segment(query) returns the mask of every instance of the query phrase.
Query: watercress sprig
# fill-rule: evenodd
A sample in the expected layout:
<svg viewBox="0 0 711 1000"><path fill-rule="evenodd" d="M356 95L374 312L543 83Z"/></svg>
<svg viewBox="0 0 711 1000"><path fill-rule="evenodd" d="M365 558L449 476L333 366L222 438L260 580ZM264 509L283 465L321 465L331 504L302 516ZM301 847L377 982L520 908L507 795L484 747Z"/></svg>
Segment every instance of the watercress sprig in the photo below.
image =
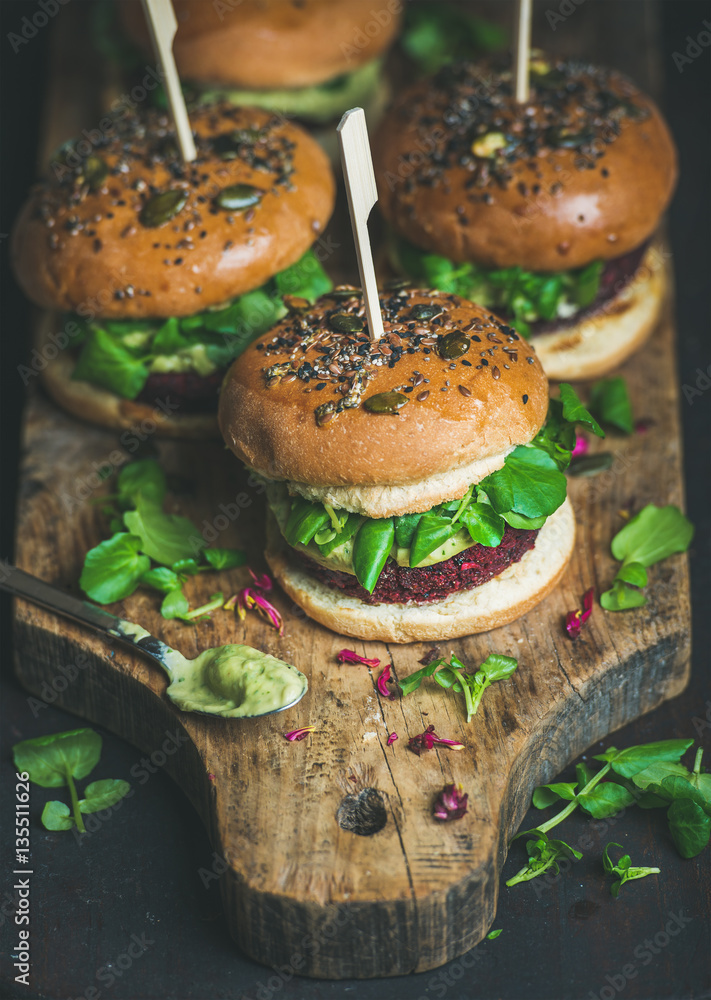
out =
<svg viewBox="0 0 711 1000"><path fill-rule="evenodd" d="M505 883L509 887L524 881L528 881L543 874L550 869L554 874L558 874L560 870L558 862L562 859L574 859L578 860L583 857L581 852L560 840L550 840L542 830L528 831L532 835L530 840L525 843L528 856L528 864L521 869L518 873Z"/></svg>
<svg viewBox="0 0 711 1000"><path fill-rule="evenodd" d="M94 769L100 758L102 742L100 735L88 727L23 741L13 746L13 757L17 771L27 773L30 781L42 787L68 787L72 809L59 800L48 801L42 813L42 824L49 830L65 830L75 826L81 832L86 832L82 815L102 810L116 803L128 793L130 785L122 779L104 779L90 783L84 790L84 798L79 799L75 781L84 778Z"/></svg>
<svg viewBox="0 0 711 1000"><path fill-rule="evenodd" d="M140 586L150 587L165 595L161 607L163 617L191 621L220 606L221 601L216 594L207 605L191 611L182 587L188 577L197 573L229 569L244 565L247 556L240 550L207 546L196 526L188 518L164 512L163 507L167 493L166 476L159 463L151 458L129 463L119 474L114 496L117 506L109 508L117 529L111 537L101 542L87 553L79 584L90 598L101 604L113 603L129 596Z"/></svg>
<svg viewBox="0 0 711 1000"><path fill-rule="evenodd" d="M675 505L661 507L651 504L645 507L622 528L612 540L611 547L613 556L622 563L617 572L611 589L601 594L600 604L607 611L621 611L646 605L647 599L638 589L646 586L648 581L647 568L675 553L687 551L693 537L694 527Z"/></svg>
<svg viewBox="0 0 711 1000"><path fill-rule="evenodd" d="M616 864L609 856L609 849L613 847L623 850L622 845L612 842L606 845L603 851L603 866L606 873L618 876L618 880L612 883L610 891L613 897L617 898L621 887L625 882L646 877L651 874L658 874L661 870L657 867L631 867L631 860L629 855L623 855Z"/></svg>
<svg viewBox="0 0 711 1000"><path fill-rule="evenodd" d="M419 688L424 678L431 677L442 687L463 694L468 723L476 713L485 691L492 683L510 677L517 668L518 663L515 659L499 654L490 654L475 673L469 673L467 666L453 653L449 662L444 659L438 659L398 682L404 697Z"/></svg>

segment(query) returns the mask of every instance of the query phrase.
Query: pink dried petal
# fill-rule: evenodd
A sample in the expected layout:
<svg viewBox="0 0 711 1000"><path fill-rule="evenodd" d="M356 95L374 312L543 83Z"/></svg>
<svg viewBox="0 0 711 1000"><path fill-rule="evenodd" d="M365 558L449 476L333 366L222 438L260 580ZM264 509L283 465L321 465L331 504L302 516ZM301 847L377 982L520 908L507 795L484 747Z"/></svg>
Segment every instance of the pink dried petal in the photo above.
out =
<svg viewBox="0 0 711 1000"><path fill-rule="evenodd" d="M576 433L575 445L570 456L573 458L584 455L589 451L589 442L582 434Z"/></svg>
<svg viewBox="0 0 711 1000"><path fill-rule="evenodd" d="M417 735L409 739L407 748L419 756L424 751L430 750L436 745L442 745L454 750L460 750L466 747L459 742L439 737L434 730L434 725L430 724L423 733Z"/></svg>
<svg viewBox="0 0 711 1000"><path fill-rule="evenodd" d="M398 738L398 734L396 732L392 732L388 737L387 742L387 746L389 746L393 744Z"/></svg>
<svg viewBox="0 0 711 1000"><path fill-rule="evenodd" d="M440 793L435 803L433 813L435 819L443 822L455 820L461 818L467 812L468 800L468 795L463 792L462 786L456 786L453 784L448 784Z"/></svg>
<svg viewBox="0 0 711 1000"><path fill-rule="evenodd" d="M256 587L266 592L270 592L274 584L268 574L256 574L252 569L248 567L248 570Z"/></svg>
<svg viewBox="0 0 711 1000"><path fill-rule="evenodd" d="M583 609L568 612L566 616L565 627L569 638L573 640L577 639L580 634L582 626L589 619L593 609L594 601L594 592L592 587L585 592L583 599Z"/></svg>
<svg viewBox="0 0 711 1000"><path fill-rule="evenodd" d="M215 775L212 773L208 773L208 777L210 781L214 781L215 779Z"/></svg>
<svg viewBox="0 0 711 1000"><path fill-rule="evenodd" d="M337 663L362 664L375 669L381 663L379 658L369 659L359 656L355 651L347 649L342 649L337 655Z"/></svg>
<svg viewBox="0 0 711 1000"><path fill-rule="evenodd" d="M305 726L283 734L285 739L291 742L303 740L307 735L315 730L315 726Z"/></svg>
<svg viewBox="0 0 711 1000"><path fill-rule="evenodd" d="M380 674L376 682L376 686L378 691L383 697L388 698L394 697L394 693L387 687L388 683L391 679L391 666L389 663Z"/></svg>
<svg viewBox="0 0 711 1000"><path fill-rule="evenodd" d="M646 434L652 425L653 421L643 419L636 422L634 428L636 433L641 434Z"/></svg>
<svg viewBox="0 0 711 1000"><path fill-rule="evenodd" d="M281 637L284 633L284 627L282 617L276 608L258 591L254 588L248 587L239 592L239 599L238 606L242 606L247 609L254 609L264 617L278 632Z"/></svg>
<svg viewBox="0 0 711 1000"><path fill-rule="evenodd" d="M441 738L434 735L434 743L437 745L442 745L446 746L450 749L457 750L461 750L465 749L465 745L457 741Z"/></svg>

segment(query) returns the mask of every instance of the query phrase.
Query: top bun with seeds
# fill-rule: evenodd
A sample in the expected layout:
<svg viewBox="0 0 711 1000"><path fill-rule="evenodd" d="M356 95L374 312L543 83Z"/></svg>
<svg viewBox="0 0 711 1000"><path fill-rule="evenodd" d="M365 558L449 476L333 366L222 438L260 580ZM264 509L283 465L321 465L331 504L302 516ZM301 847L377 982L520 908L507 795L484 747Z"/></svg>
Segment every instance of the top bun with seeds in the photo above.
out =
<svg viewBox="0 0 711 1000"><path fill-rule="evenodd" d="M219 409L220 428L229 446L248 466L271 480L285 480L299 492L313 497L313 488L341 495L340 505L358 511L363 491L384 498L380 488L405 490L427 480L434 484L434 493L426 498L426 509L453 492L449 477L458 470L466 470L466 484L500 466L511 448L530 442L546 419L549 385L534 351L511 328L483 309L455 295L403 288L380 294L385 336L373 344L368 337L361 291L342 287L318 300L314 306L293 302L291 314L251 345L233 365L223 384ZM374 515L372 505L361 508L371 516L384 516L403 504L385 502ZM482 475L471 477L474 463L482 463ZM411 496L404 509L413 510Z"/></svg>

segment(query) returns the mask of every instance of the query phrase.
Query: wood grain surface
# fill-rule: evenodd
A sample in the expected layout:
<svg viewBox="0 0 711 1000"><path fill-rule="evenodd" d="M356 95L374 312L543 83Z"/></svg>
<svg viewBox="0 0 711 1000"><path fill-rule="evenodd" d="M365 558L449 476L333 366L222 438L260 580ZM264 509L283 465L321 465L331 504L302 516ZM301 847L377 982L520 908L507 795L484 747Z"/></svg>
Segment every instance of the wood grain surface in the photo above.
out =
<svg viewBox="0 0 711 1000"><path fill-rule="evenodd" d="M479 942L493 918L505 848L528 806L532 786L553 776L584 748L684 688L690 651L687 560L678 556L653 569L648 608L613 617L597 609L578 643L567 640L562 621L590 585L599 593L613 578L609 541L624 521L619 511L634 511L647 502L683 504L672 323L669 312L655 338L655 350L633 359L622 372L629 382L636 414L651 421L647 434L609 440L601 446L617 456L609 474L571 484L579 528L576 556L560 588L536 610L510 627L452 644L464 662L480 663L491 650L516 656L521 665L512 680L488 690L479 713L468 727L449 693L424 688L406 700L381 700L367 668L336 665L335 654L345 641L302 617L277 596L287 628L283 640L253 616L244 625L224 611L200 626L161 620L154 596L137 594L118 609L191 657L207 645L245 641L294 662L311 679L309 696L287 715L239 723L181 715L164 698L165 681L157 669L120 649L108 650L92 636L19 601L16 610L17 673L24 685L37 694L57 677L57 666L89 656L56 703L111 729L149 753L158 752L203 819L217 855L229 866L220 883L233 937L247 953L268 964L285 963L293 952L307 953L301 974L335 978L392 975L436 967ZM233 459L218 446L158 442L146 428L124 438L83 425L35 394L26 413L17 549L17 565L74 592L85 552L109 531L93 501L109 487L99 482L95 466L119 465L137 455L157 453L173 477L177 509L219 533L219 545L244 544L255 568L261 567L262 504ZM430 817L434 795L449 781L460 781L470 796L470 812L458 823L439 825ZM406 750L406 740L432 722L441 735L462 740L468 748L460 753L439 749L418 758ZM357 650L392 663L395 676L410 674L427 648L354 644ZM359 795L367 801L366 817L382 829L365 836L341 828L336 817L345 800ZM192 580L191 603L197 604L216 589L232 592L245 581L244 570ZM301 744L286 743L283 730L313 723L317 731ZM391 748L384 745L392 730L400 737ZM311 934L319 949L303 945Z"/></svg>

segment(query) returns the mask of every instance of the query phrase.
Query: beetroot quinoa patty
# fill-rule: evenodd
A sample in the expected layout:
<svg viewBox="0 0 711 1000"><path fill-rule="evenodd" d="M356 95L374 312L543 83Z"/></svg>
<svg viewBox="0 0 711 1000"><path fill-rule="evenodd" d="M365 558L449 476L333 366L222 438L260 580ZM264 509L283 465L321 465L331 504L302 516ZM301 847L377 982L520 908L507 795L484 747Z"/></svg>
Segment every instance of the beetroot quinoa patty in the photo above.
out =
<svg viewBox="0 0 711 1000"><path fill-rule="evenodd" d="M534 547L538 531L513 528L507 525L501 543L494 548L476 544L445 561L419 568L402 567L392 560L387 561L371 596L351 574L327 569L302 553L297 553L302 566L311 576L332 589L340 590L345 596L354 597L369 605L415 602L422 603L442 600L452 593L477 587L503 572L507 567L521 560L526 553Z"/></svg>

